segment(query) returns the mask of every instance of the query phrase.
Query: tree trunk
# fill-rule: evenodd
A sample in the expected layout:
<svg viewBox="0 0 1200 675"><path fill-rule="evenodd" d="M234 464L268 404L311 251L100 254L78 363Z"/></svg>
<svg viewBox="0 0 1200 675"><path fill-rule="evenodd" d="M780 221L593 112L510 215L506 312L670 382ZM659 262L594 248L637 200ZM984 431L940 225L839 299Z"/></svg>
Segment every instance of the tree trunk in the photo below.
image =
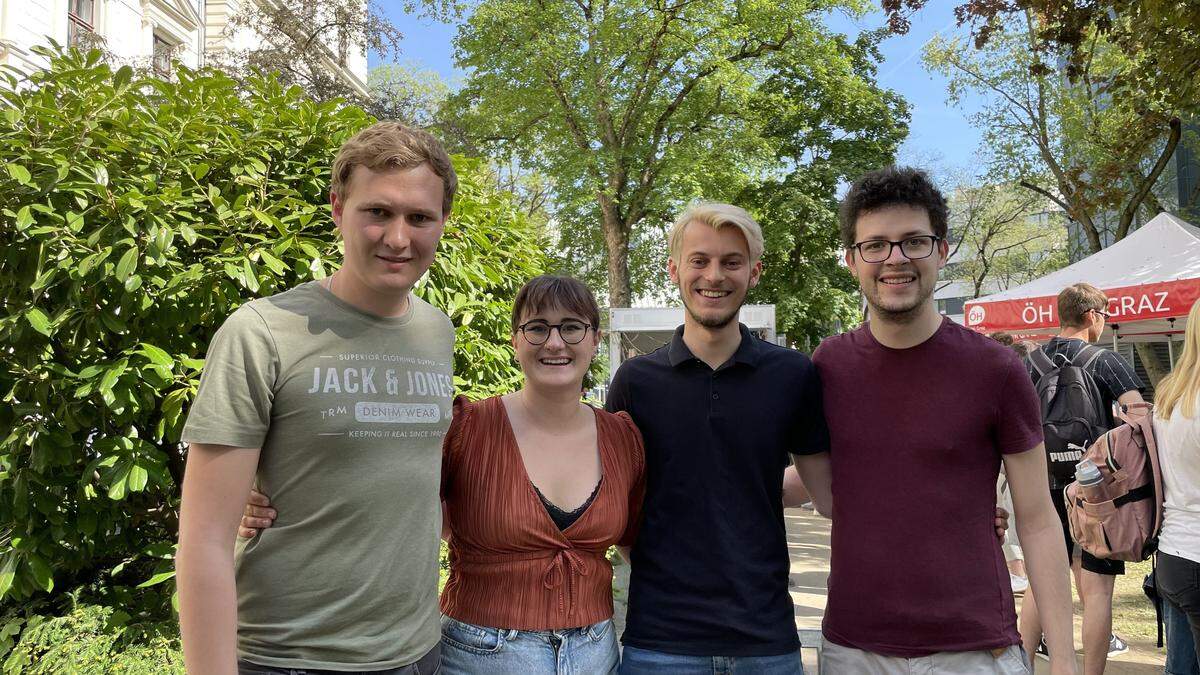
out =
<svg viewBox="0 0 1200 675"><path fill-rule="evenodd" d="M1135 349L1139 358L1147 372L1152 387L1157 387L1159 383L1169 372L1169 365L1162 362L1158 355L1153 349L1152 343L1135 343Z"/></svg>
<svg viewBox="0 0 1200 675"><path fill-rule="evenodd" d="M607 257L607 267L609 298L609 307L629 307L631 300L631 288L629 276L628 261L629 229L611 208L602 208L603 218L603 227Z"/></svg>

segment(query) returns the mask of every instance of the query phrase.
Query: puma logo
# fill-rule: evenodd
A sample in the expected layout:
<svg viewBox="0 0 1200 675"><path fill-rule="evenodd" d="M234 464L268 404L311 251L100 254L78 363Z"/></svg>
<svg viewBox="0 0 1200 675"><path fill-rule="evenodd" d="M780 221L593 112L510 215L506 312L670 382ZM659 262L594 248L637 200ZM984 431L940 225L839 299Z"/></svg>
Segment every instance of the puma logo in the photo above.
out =
<svg viewBox="0 0 1200 675"><path fill-rule="evenodd" d="M1068 452L1053 452L1049 453L1049 460L1055 462L1077 462L1082 459L1083 449L1079 449ZM1079 446L1071 444L1067 444L1069 448L1079 448Z"/></svg>

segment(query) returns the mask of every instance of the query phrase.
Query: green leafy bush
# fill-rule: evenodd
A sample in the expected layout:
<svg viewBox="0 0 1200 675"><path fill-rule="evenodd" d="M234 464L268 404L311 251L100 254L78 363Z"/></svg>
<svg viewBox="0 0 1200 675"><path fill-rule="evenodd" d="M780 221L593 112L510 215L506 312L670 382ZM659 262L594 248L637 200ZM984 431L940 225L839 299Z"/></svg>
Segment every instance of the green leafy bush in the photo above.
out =
<svg viewBox="0 0 1200 675"><path fill-rule="evenodd" d="M27 619L12 617L0 621L0 627L21 637L15 644L6 644L10 649L0 668L4 674L55 675L62 673L127 673L131 675L155 675L173 673L184 674L181 649L177 634L163 633L161 625L159 633L150 635L124 625L125 616L108 606L80 605L62 616L33 615Z"/></svg>
<svg viewBox="0 0 1200 675"><path fill-rule="evenodd" d="M93 53L45 51L51 67L29 75L3 70L0 98L0 374L0 610L34 598L65 611L67 591L121 611L133 622L169 619L179 490L185 460L178 438L214 331L240 303L327 275L341 258L327 203L329 164L341 141L373 120L354 107L315 103L263 76L244 89L216 71L178 69L174 83L136 75L128 66L114 71ZM544 269L543 253L531 227L505 196L491 189L481 162L456 157L462 188L437 261L418 292L451 315L457 328L456 381L459 391L479 396L509 389L518 381L508 342L508 305L522 281Z"/></svg>

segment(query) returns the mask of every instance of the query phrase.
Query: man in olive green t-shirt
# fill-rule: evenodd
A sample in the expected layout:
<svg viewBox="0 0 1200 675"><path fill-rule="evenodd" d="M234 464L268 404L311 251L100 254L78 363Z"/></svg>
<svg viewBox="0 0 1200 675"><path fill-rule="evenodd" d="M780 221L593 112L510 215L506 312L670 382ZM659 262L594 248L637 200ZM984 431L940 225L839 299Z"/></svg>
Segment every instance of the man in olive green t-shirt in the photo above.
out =
<svg viewBox="0 0 1200 675"><path fill-rule="evenodd" d="M196 673L286 673L293 669L426 674L437 668L440 635L437 604L440 450L451 416L454 329L446 315L411 294L414 283L429 269L455 194L456 178L445 150L430 134L381 121L344 143L332 168L331 211L345 247L344 263L333 276L244 304L227 319L211 343L202 380L182 436L189 448L183 491L178 568L181 625L187 669ZM233 542L245 499L254 483L284 514L270 531L255 539Z"/></svg>

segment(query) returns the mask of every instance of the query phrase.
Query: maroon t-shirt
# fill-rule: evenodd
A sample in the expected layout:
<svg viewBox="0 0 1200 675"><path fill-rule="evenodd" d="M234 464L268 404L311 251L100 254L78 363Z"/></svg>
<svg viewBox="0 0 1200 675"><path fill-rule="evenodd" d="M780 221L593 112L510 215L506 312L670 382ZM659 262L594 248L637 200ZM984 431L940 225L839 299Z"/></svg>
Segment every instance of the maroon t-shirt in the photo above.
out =
<svg viewBox="0 0 1200 675"><path fill-rule="evenodd" d="M832 554L823 634L833 643L885 655L909 658L945 651L975 651L1020 643L1008 571L994 527L995 489L1002 454L1024 452L1042 442L1039 403L1025 368L1014 351L947 319L929 340L911 349L890 349L877 342L866 326L825 340L813 355L822 383L831 450L833 503Z"/></svg>

